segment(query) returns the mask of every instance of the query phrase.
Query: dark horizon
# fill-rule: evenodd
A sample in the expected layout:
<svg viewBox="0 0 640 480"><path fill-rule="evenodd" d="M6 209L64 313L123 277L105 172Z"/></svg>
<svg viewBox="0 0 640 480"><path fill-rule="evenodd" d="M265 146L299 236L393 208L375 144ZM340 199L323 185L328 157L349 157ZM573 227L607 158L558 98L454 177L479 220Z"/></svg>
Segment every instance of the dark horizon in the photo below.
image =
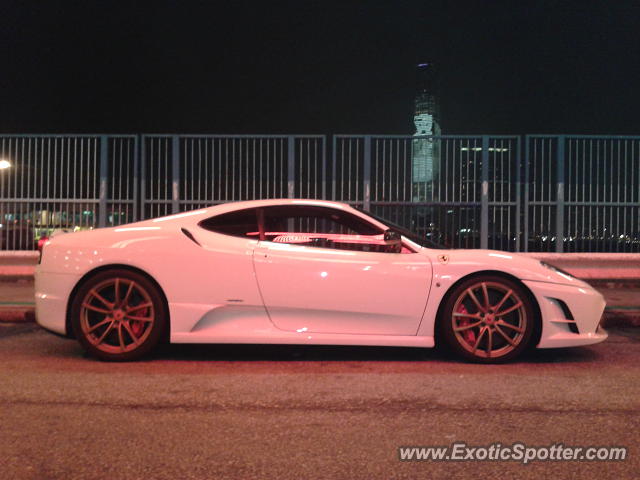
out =
<svg viewBox="0 0 640 480"><path fill-rule="evenodd" d="M417 2L304 2L242 2L220 5L207 2L139 2L115 7L111 2L52 1L42 5L35 2L5 1L0 8L4 21L0 29L0 40L5 44L0 81L0 133L205 133L412 134L416 64L425 61L436 62L440 83L441 126L444 134L523 134L527 133L640 134L640 91L635 87L640 74L640 38L635 23L640 13L640 5L634 2L562 2L546 0L523 6L505 2Z"/></svg>

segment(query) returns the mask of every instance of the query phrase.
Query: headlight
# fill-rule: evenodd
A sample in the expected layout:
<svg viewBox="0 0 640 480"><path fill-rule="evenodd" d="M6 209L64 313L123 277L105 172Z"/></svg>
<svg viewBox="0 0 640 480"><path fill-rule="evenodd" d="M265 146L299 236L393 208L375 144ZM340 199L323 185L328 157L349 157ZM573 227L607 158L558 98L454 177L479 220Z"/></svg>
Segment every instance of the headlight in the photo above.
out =
<svg viewBox="0 0 640 480"><path fill-rule="evenodd" d="M557 273L562 275L573 279L577 279L577 277L566 271L541 260L540 264L544 267L549 269Z"/></svg>

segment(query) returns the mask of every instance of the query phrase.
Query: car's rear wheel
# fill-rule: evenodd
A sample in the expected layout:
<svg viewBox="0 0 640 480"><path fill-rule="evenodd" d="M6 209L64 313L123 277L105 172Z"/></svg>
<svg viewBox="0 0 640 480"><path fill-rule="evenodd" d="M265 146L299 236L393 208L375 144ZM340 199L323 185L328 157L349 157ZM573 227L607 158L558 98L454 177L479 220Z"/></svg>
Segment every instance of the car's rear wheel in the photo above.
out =
<svg viewBox="0 0 640 480"><path fill-rule="evenodd" d="M439 320L443 338L451 349L459 355L472 361L483 363L495 363L508 361L514 359L530 346L536 330L537 320L532 302L527 293L518 283L498 276L487 275L469 279L455 288L448 297Z"/></svg>
<svg viewBox="0 0 640 480"><path fill-rule="evenodd" d="M162 296L157 286L143 275L129 270L118 269L101 272L85 281L76 292L71 308L71 319L74 333L87 352L100 359L110 361L125 361L136 360L147 354L158 344L167 326L168 313Z"/></svg>

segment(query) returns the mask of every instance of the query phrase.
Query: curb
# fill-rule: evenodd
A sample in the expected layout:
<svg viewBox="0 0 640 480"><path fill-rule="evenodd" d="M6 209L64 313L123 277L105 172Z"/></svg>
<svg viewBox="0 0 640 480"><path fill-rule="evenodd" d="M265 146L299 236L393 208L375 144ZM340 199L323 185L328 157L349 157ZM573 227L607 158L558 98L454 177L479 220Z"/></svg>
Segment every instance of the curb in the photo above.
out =
<svg viewBox="0 0 640 480"><path fill-rule="evenodd" d="M602 324L603 328L612 327L640 327L640 309L633 307L626 308L622 307L611 307L611 309L605 309Z"/></svg>
<svg viewBox="0 0 640 480"><path fill-rule="evenodd" d="M0 308L0 323L35 323L35 308L28 306L17 306L13 307L9 306L9 307Z"/></svg>
<svg viewBox="0 0 640 480"><path fill-rule="evenodd" d="M0 274L0 284L5 282L10 283L17 283L15 282L24 283L34 283L34 275L13 274L9 275L4 275Z"/></svg>

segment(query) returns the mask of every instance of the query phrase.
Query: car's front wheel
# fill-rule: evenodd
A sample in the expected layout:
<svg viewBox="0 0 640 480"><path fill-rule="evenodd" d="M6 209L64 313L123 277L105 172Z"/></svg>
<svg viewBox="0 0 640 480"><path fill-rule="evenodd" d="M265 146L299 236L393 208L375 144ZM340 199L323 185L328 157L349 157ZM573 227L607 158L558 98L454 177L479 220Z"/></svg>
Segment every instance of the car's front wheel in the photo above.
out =
<svg viewBox="0 0 640 480"><path fill-rule="evenodd" d="M71 308L71 321L74 332L79 341L88 353L100 359L110 361L126 361L135 360L147 354L158 344L167 326L168 313L163 298L157 286L143 275L129 270L116 269L101 272L85 281L76 292Z"/></svg>
<svg viewBox="0 0 640 480"><path fill-rule="evenodd" d="M514 359L530 346L536 330L537 320L534 307L526 291L517 282L501 277L488 275L472 278L463 282L454 289L448 297L439 320L443 339L454 352L465 358L476 362L487 363L503 362Z"/></svg>

